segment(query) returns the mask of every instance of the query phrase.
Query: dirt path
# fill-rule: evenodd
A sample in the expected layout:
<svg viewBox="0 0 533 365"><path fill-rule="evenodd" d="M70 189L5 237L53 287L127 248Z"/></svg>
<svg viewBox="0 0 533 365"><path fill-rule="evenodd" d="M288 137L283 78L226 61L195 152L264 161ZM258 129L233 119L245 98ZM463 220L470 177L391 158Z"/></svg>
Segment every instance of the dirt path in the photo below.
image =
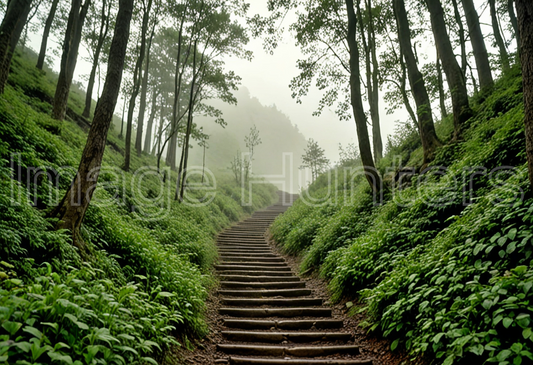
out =
<svg viewBox="0 0 533 365"><path fill-rule="evenodd" d="M410 363L404 355L391 353L387 342L379 339L368 337L357 324L364 318L348 316L345 303L333 305L329 302L325 283L317 278L300 279L296 274L298 263L294 258L283 257L274 244L265 238L265 234L276 216L285 211L287 207L279 203L262 211L256 212L253 216L221 233L217 240L220 256L219 264L215 266L220 282L218 290L211 295L208 302L208 320L211 332L185 360L189 364L345 364L401 365Z"/></svg>

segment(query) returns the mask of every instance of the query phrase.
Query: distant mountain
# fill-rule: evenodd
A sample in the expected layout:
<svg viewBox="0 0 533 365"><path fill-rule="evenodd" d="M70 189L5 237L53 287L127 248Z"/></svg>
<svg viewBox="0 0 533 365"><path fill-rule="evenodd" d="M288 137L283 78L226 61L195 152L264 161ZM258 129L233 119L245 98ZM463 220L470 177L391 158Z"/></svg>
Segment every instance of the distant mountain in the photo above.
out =
<svg viewBox="0 0 533 365"><path fill-rule="evenodd" d="M220 101L215 101L211 104L223 111L223 116L228 125L224 128L215 123L213 118L201 117L196 117L195 121L210 137L208 141L209 147L206 151L206 167L214 171L221 170L229 171L231 162L238 152L247 152L244 139L254 125L258 129L262 143L254 149L253 175L263 176L268 180L274 182L281 190L284 181L286 190L297 192L300 187L298 180L299 168L306 143L305 137L301 134L296 126L291 123L290 119L274 106L263 106L258 99L250 96L249 90L244 87L234 93L238 100L238 105L228 105ZM201 166L203 148L195 144L190 152L190 166Z"/></svg>

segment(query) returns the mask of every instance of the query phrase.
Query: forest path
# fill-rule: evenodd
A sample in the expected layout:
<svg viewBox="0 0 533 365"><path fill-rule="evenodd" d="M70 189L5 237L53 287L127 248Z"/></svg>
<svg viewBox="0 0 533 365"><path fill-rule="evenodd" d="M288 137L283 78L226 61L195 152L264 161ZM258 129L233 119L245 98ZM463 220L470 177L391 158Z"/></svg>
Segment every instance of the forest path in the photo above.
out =
<svg viewBox="0 0 533 365"><path fill-rule="evenodd" d="M325 305L323 299L314 296L314 291L306 287L306 283L293 273L285 259L274 252L265 238L266 231L276 217L289 207L282 202L288 197L281 194L278 203L266 209L255 213L249 218L233 226L219 235L217 240L220 257L219 264L215 266L220 282L218 293L218 316L222 321L216 348L215 363L228 364L372 364L372 361L361 356L358 345L354 342L352 333L345 331L343 318L334 315L332 308Z"/></svg>

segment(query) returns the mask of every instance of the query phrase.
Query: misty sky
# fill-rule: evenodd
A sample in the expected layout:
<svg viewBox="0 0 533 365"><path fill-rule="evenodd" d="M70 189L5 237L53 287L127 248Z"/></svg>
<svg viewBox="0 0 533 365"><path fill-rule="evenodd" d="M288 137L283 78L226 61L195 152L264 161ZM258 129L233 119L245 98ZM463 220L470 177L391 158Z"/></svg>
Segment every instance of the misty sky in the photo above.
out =
<svg viewBox="0 0 533 365"><path fill-rule="evenodd" d="M263 105L275 104L284 114L288 115L293 124L297 125L306 138L314 138L326 152L327 156L332 163L338 160L338 144L342 143L344 147L349 143L356 143L355 121L340 121L333 111L325 110L320 117L313 117L312 113L317 107L321 94L316 88L310 91L308 96L304 98L302 104L298 104L292 99L289 84L292 78L298 75L299 71L296 66L296 61L303 56L288 32L272 56L263 51L262 40L258 39L252 39L247 48L255 52L252 62L231 58L226 61L228 69L234 69L242 78L242 84L248 88L251 95L257 97ZM386 115L384 108L381 113L383 142L387 141L385 136L393 132L396 119L406 119L404 115ZM266 1L253 1L250 5L249 15L258 14L267 15ZM286 29L292 20L289 15L284 23Z"/></svg>
<svg viewBox="0 0 533 365"><path fill-rule="evenodd" d="M315 88L310 90L309 95L303 99L303 104L298 104L291 97L291 91L288 86L292 78L297 75L296 61L303 57L288 32L273 55L268 54L263 50L262 39L252 39L246 48L254 52L254 57L251 62L233 58L226 59L227 68L234 71L242 77L242 85L248 88L251 95L259 99L262 104L269 106L275 104L277 108L289 117L293 124L297 125L306 138L314 138L324 150L332 163L338 160L338 144L342 143L344 147L349 143L355 143L357 139L354 120L340 121L332 111L325 110L321 117L313 117L312 112L316 109L321 93ZM388 135L393 134L397 120L405 121L408 119L406 111L401 110L392 115L386 115L385 104L382 99L380 103L380 113L382 136L384 146ZM81 75L88 75L90 71L90 64L82 59L87 56L82 46L75 73L74 80L84 80ZM267 15L266 0L261 1L255 0L250 2L249 16L257 14ZM42 34L31 34L29 38L29 46L35 50L39 49ZM432 44L420 45L423 53L427 48L429 55L429 59L434 58ZM54 69L59 72L59 57L54 58ZM290 14L285 20L285 29L289 26L292 20ZM61 42L56 39L51 39L49 46L56 46ZM482 19L488 16L486 9L479 9ZM122 99L118 100L117 111L122 107ZM481 27L488 27L489 19ZM368 110L368 104L364 102L365 109ZM491 34L489 29L485 34ZM486 45L490 48L490 42ZM49 49L48 54L53 53Z"/></svg>

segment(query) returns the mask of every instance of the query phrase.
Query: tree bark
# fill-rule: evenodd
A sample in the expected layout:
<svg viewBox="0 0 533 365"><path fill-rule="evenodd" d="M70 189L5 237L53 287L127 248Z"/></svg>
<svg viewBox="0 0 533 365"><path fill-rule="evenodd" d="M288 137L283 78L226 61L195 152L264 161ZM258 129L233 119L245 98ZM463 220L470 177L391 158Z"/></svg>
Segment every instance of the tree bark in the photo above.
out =
<svg viewBox="0 0 533 365"><path fill-rule="evenodd" d="M374 27L374 22L372 14L372 4L371 0L368 0L367 8L368 6L369 30L369 43L372 59L372 82L373 86L371 94L371 105L370 109L372 122L372 131L373 137L374 157L376 162L382 158L383 154L383 144L381 134L379 110L379 80L378 76L379 70L379 65L376 50L376 39Z"/></svg>
<svg viewBox="0 0 533 365"><path fill-rule="evenodd" d="M135 106L136 98L139 92L142 74L142 67L144 59L146 46L146 36L148 29L149 16L152 4L152 0L148 0L147 6L143 8L143 19L141 33L141 45L139 55L136 62L133 78L134 82L132 94L130 98L128 109L128 115L126 132L125 143L125 155L124 170L129 172L131 160L131 143L133 124L133 114Z"/></svg>
<svg viewBox="0 0 533 365"><path fill-rule="evenodd" d="M61 67L57 83L53 104L52 117L57 120L63 120L66 113L70 88L72 81L77 61L79 45L81 41L81 34L83 26L88 9L91 0L86 0L82 7L81 0L73 0L66 31L61 62Z"/></svg>
<svg viewBox="0 0 533 365"><path fill-rule="evenodd" d="M355 121L361 158L365 171L365 176L375 194L381 190L381 180L378 172L375 168L370 144L366 118L361 97L361 92L359 64L359 59L360 55L356 38L357 21L357 17L355 13L353 0L345 0L347 10L348 26L347 41L349 49L350 81L350 99Z"/></svg>
<svg viewBox="0 0 533 365"><path fill-rule="evenodd" d="M58 6L59 0L53 0L50 11L47 18L45 22L45 26L43 31L43 35L41 43L40 50L36 67L41 70L43 69L46 54L48 38L55 15Z"/></svg>
<svg viewBox="0 0 533 365"><path fill-rule="evenodd" d="M480 25L479 21L479 17L474 5L473 0L462 0L462 2L469 30L470 38L476 63L478 76L480 85L480 91L483 92L491 89L494 84L487 51Z"/></svg>
<svg viewBox="0 0 533 365"><path fill-rule="evenodd" d="M519 32L521 36L521 43L520 50L523 79L523 88L524 106L525 120L526 152L528 164L529 178L532 190L533 188L533 3L529 0L516 0L517 13L518 17Z"/></svg>
<svg viewBox="0 0 533 365"><path fill-rule="evenodd" d="M513 28L516 41L517 45L518 54L520 53L521 43L520 31L518 25L518 23L514 8L514 0L508 0L508 13L510 18L511 24Z"/></svg>
<svg viewBox="0 0 533 365"><path fill-rule="evenodd" d="M465 32L463 24L463 20L462 20L458 5L457 0L452 0L454 11L454 16L459 29L458 30L459 42L461 50L461 69L463 73L463 76L466 75L467 62L466 43Z"/></svg>
<svg viewBox="0 0 533 365"><path fill-rule="evenodd" d="M422 73L419 71L415 56L412 48L409 22L405 7L404 0L394 0L393 4L397 22L400 47L401 52L405 58L411 90L416 103L419 129L424 155L424 165L428 163L433 159L436 148L441 145L435 131L431 108L431 104L424 81Z"/></svg>
<svg viewBox="0 0 533 365"><path fill-rule="evenodd" d="M153 128L153 124L155 117L157 109L157 97L158 91L156 87L154 85L152 97L151 111L150 116L148 120L145 138L144 141L143 151L146 153L150 154L151 150L152 134Z"/></svg>
<svg viewBox="0 0 533 365"><path fill-rule="evenodd" d="M439 0L425 0L430 13L431 23L437 49L441 58L443 69L446 75L447 80L452 99L452 105L454 117L454 139L460 139L462 126L472 115L472 111L469 105L468 95L464 76L460 67L457 61L446 29L446 25L444 19L442 6Z"/></svg>
<svg viewBox="0 0 533 365"><path fill-rule="evenodd" d="M144 126L144 121L146 109L146 105L148 88L149 71L150 61L150 50L152 42L153 37L155 32L155 27L152 31L146 50L146 59L143 78L142 77L141 94L137 124L137 128L135 148L138 156L140 156L142 152L142 138Z"/></svg>
<svg viewBox="0 0 533 365"><path fill-rule="evenodd" d="M501 64L504 71L510 68L509 58L505 43L502 37L500 30L496 8L495 0L489 0L491 19L494 37L499 50Z"/></svg>
<svg viewBox="0 0 533 365"><path fill-rule="evenodd" d="M439 97L439 101L441 113L441 118L443 119L447 117L448 113L446 109L445 100L444 84L442 74L442 70L440 58L438 54L437 55L436 64L437 78Z"/></svg>
<svg viewBox="0 0 533 365"><path fill-rule="evenodd" d="M114 35L110 48L106 79L102 94L97 103L93 120L89 132L76 177L59 205L53 213L60 221L57 226L58 229L68 229L72 232L74 245L78 247L83 257L88 255L87 249L80 237L79 232L80 226L90 202L96 186L106 144L107 135L112 119L120 88L133 8L133 0L120 0Z"/></svg>
<svg viewBox="0 0 533 365"><path fill-rule="evenodd" d="M85 106L82 115L83 117L88 118L90 117L90 112L92 101L92 96L96 75L97 68L99 63L100 54L102 50L105 39L106 39L109 27L109 23L111 4L111 0L110 0L109 9L106 9L106 0L103 0L102 6L101 21L99 35L97 43L95 50L94 57L89 79L86 93Z"/></svg>
<svg viewBox="0 0 533 365"><path fill-rule="evenodd" d="M10 0L8 3L4 18L0 27L0 94L4 94L4 89L8 78L12 55L11 45L15 37L17 42L20 37L20 32L17 37L16 31L17 25L24 24L31 5L32 0Z"/></svg>

